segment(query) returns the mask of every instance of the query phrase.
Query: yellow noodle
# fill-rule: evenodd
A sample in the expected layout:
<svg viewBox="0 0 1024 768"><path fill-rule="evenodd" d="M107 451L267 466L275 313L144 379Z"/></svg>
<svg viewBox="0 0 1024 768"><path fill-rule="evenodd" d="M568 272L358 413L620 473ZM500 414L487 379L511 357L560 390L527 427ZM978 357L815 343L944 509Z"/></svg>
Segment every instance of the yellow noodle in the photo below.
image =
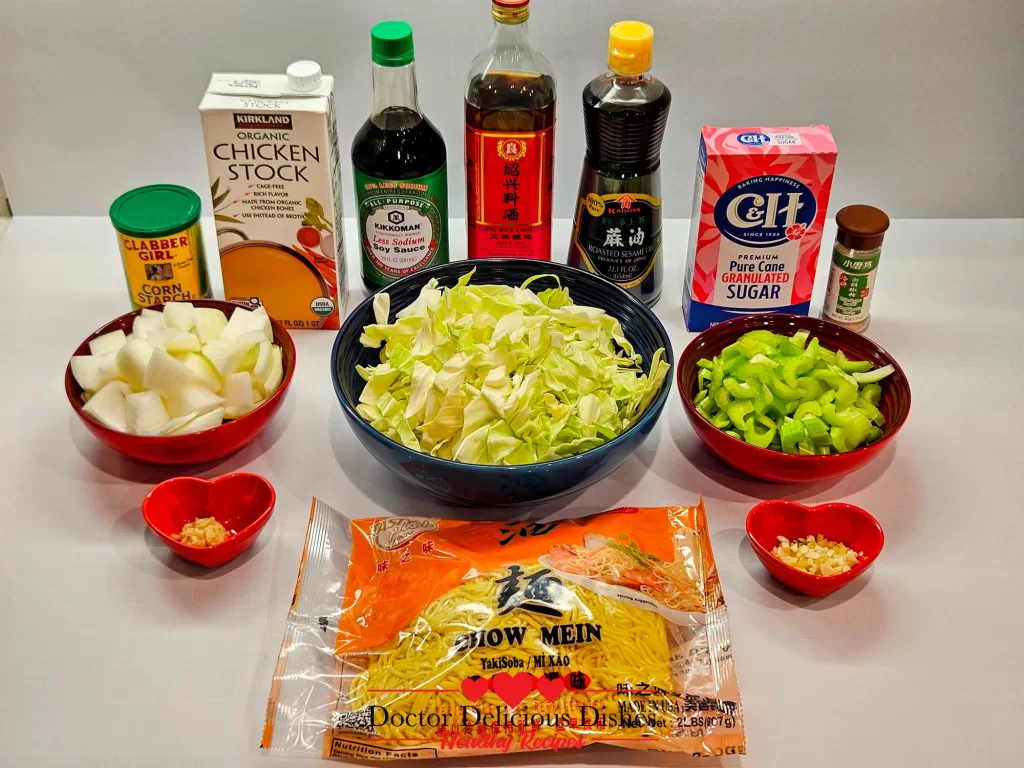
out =
<svg viewBox="0 0 1024 768"><path fill-rule="evenodd" d="M498 572L471 579L426 606L421 614L391 640L369 652L371 660L353 682L347 699L351 711L371 705L385 707L390 714L453 712L453 723L463 725L462 712L468 701L459 689L463 679L476 675L487 677L498 672L482 670L481 659L500 657L522 659L524 667L505 670L514 675L522 670L541 678L545 672L583 672L591 678L587 691L567 691L550 703L535 689L516 710L552 714L579 719L582 706L592 707L604 714L619 714L620 707L627 712L649 712L658 707L672 708L674 686L670 663L669 635L665 621L659 614L604 597L575 584L563 585L564 613L558 619L519 609L497 616ZM577 725L558 730L545 724L532 731L537 737L587 735L590 739L671 735L674 718L668 717L660 722L636 727ZM520 626L527 629L522 645L455 651L457 638L473 631ZM550 646L542 641L540 628L582 622L601 626L601 639L585 643ZM391 739L437 739L437 728L420 723L397 725L390 723L375 726L378 736ZM490 691L472 705L483 712L514 712L497 695ZM568 656L567 667L535 669L531 666L535 655ZM634 692L615 692L619 685L634 687ZM392 689L411 689L415 692L378 692Z"/></svg>

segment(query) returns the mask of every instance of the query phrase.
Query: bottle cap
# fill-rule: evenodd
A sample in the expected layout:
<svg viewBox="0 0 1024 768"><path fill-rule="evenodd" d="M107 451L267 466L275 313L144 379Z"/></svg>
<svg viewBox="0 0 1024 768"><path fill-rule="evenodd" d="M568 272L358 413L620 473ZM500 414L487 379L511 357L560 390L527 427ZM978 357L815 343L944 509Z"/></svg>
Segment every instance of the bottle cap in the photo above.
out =
<svg viewBox="0 0 1024 768"><path fill-rule="evenodd" d="M638 75L648 71L651 67L654 33L653 27L645 23L636 21L620 21L610 27L608 57L608 65L611 71L623 75Z"/></svg>
<svg viewBox="0 0 1024 768"><path fill-rule="evenodd" d="M199 196L189 188L168 184L156 184L133 189L119 196L111 206L109 214L115 229L123 234L138 238L161 237L178 233L198 221L201 211L201 202Z"/></svg>
<svg viewBox="0 0 1024 768"><path fill-rule="evenodd" d="M403 21L386 21L376 24L371 30L371 51L372 61L376 64L389 67L397 67L409 64L414 61L414 51L411 25Z"/></svg>
<svg viewBox="0 0 1024 768"><path fill-rule="evenodd" d="M303 60L294 62L287 67L286 71L290 89L296 92L306 92L315 90L322 84L322 71L320 66L316 61Z"/></svg>
<svg viewBox="0 0 1024 768"><path fill-rule="evenodd" d="M520 24L526 21L529 16L529 0L492 0L492 18L496 21L506 24Z"/></svg>
<svg viewBox="0 0 1024 768"><path fill-rule="evenodd" d="M863 205L853 205L842 208L836 215L837 230L837 241L848 249L863 251L873 250L881 246L884 238L884 234L889 227L890 221L887 215L882 211L871 206Z"/></svg>

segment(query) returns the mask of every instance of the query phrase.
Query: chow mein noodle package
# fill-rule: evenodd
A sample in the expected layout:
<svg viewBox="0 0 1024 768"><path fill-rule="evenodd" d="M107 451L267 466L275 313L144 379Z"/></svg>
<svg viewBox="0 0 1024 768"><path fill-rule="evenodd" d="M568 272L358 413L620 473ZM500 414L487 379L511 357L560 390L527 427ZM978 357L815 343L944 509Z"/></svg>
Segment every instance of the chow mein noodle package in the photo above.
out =
<svg viewBox="0 0 1024 768"><path fill-rule="evenodd" d="M711 550L703 506L620 509L580 519L543 522L462 521L415 517L386 517L351 520L314 499L298 580L272 685L261 746L269 750L349 759L387 760L582 748L596 743L710 756L745 752L742 710L733 664L728 619Z"/></svg>

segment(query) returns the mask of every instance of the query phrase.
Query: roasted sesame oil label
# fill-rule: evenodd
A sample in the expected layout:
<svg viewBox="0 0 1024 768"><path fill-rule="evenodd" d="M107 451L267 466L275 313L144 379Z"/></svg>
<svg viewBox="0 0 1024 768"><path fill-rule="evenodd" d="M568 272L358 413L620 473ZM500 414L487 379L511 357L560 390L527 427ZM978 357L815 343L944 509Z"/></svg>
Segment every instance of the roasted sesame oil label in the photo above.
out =
<svg viewBox="0 0 1024 768"><path fill-rule="evenodd" d="M601 275L628 289L639 285L653 269L661 250L662 222L661 200L648 195L623 193L601 195L591 193L579 200L574 230L573 242L588 270Z"/></svg>

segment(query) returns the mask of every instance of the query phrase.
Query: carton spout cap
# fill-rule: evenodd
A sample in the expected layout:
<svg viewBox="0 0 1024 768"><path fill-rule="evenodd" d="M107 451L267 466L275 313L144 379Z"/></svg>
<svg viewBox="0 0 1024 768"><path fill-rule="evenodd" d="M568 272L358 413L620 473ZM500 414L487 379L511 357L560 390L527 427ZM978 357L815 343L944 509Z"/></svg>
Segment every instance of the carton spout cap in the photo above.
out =
<svg viewBox="0 0 1024 768"><path fill-rule="evenodd" d="M316 61L303 60L291 63L286 70L290 88L297 92L307 92L315 90L321 85L323 79L321 67Z"/></svg>

